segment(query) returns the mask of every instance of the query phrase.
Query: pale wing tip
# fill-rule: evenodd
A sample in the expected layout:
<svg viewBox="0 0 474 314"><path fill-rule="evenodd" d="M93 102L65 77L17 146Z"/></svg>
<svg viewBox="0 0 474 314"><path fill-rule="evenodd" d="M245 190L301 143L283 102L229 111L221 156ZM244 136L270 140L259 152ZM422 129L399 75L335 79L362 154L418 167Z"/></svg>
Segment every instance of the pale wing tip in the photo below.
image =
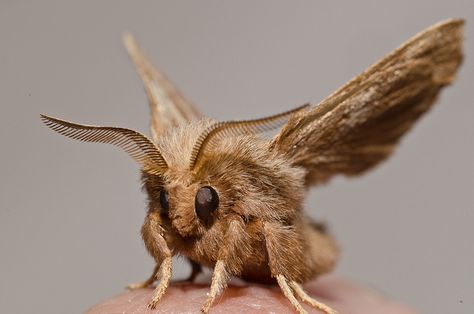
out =
<svg viewBox="0 0 474 314"><path fill-rule="evenodd" d="M465 20L461 18L451 18L453 19L449 19L441 21L431 26L417 34L418 35L423 35L429 33L438 33L438 32L454 34L450 36L452 36L455 34L460 37L462 36Z"/></svg>
<svg viewBox="0 0 474 314"><path fill-rule="evenodd" d="M122 41L125 47L129 53L132 53L133 51L137 51L138 47L137 43L135 39L135 38L131 32L124 32L122 36Z"/></svg>
<svg viewBox="0 0 474 314"><path fill-rule="evenodd" d="M435 24L430 28L434 29L451 28L457 28L462 29L465 23L465 19L461 18L453 18L445 20L439 22Z"/></svg>
<svg viewBox="0 0 474 314"><path fill-rule="evenodd" d="M465 19L463 18L449 18L451 19L444 20L438 23L440 25L461 25L465 24Z"/></svg>

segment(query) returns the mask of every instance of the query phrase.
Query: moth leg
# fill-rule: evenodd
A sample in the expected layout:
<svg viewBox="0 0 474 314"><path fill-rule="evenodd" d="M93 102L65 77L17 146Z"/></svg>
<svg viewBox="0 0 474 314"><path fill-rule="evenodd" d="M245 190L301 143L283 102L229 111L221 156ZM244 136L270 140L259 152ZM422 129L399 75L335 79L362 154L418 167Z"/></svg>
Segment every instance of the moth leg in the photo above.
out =
<svg viewBox="0 0 474 314"><path fill-rule="evenodd" d="M171 256L165 258L162 262L160 266L159 271L160 282L155 289L151 300L147 307L152 308L150 309L155 309L157 304L166 291L169 285L171 279L172 273L172 260Z"/></svg>
<svg viewBox="0 0 474 314"><path fill-rule="evenodd" d="M156 265L154 268L152 275L147 279L145 281L131 284L126 287L129 290L134 290L139 289L146 288L150 286L155 282L157 278L157 274L159 270L159 265Z"/></svg>
<svg viewBox="0 0 474 314"><path fill-rule="evenodd" d="M169 286L172 274L172 253L164 237L165 230L161 227L159 215L153 214L149 214L142 228L142 234L146 247L155 260L156 261L158 270L155 278L160 280L154 291L152 298L148 305L149 308L154 309L168 287Z"/></svg>
<svg viewBox="0 0 474 314"><path fill-rule="evenodd" d="M306 314L307 312L301 305L295 297L293 292L289 286L287 280L283 275L279 274L277 276L276 274L276 279L282 291L285 296L295 308L299 314Z"/></svg>
<svg viewBox="0 0 474 314"><path fill-rule="evenodd" d="M229 223L226 233L224 237L222 246L220 247L212 278L210 290L208 297L201 309L201 313L208 313L209 309L217 296L226 288L230 275L239 275L243 268L245 262L242 256L249 256L252 249L250 242L249 235L246 230L246 226L241 217L234 217L229 219Z"/></svg>
<svg viewBox="0 0 474 314"><path fill-rule="evenodd" d="M226 288L229 277L227 272L225 268L225 264L223 260L217 260L212 277L210 291L207 295L208 297L201 309L201 313L208 313L211 306L217 296Z"/></svg>
<svg viewBox="0 0 474 314"><path fill-rule="evenodd" d="M336 242L320 223L314 222L307 218L305 218L302 228L302 232L307 244L308 244L307 255L311 261L310 264L312 269L319 275L331 271L334 267L339 256L339 251Z"/></svg>
<svg viewBox="0 0 474 314"><path fill-rule="evenodd" d="M187 278L174 281L176 283L187 283L191 282L192 283L201 272L202 274L202 266L199 264L189 259L187 259L191 266L191 272L189 276Z"/></svg>
<svg viewBox="0 0 474 314"><path fill-rule="evenodd" d="M294 281L289 282L289 284L292 289L295 293L302 301L323 312L327 314L337 314L337 312L328 306L323 303L320 302L309 296L303 289L300 284L299 284Z"/></svg>
<svg viewBox="0 0 474 314"><path fill-rule="evenodd" d="M309 297L295 281L295 277L306 272L306 276L310 276L311 272L308 263L308 258L304 243L305 237L302 229L298 229L298 226L283 226L277 223L267 223L263 226L270 270L273 278L275 277L283 293L290 302L299 313L307 313L295 296L296 295L304 302L322 311L327 314L335 314L336 312L327 306Z"/></svg>
<svg viewBox="0 0 474 314"><path fill-rule="evenodd" d="M291 273L299 270L304 259L299 258L303 253L301 246L302 239L298 238L298 233L292 228L287 226L283 226L275 222L265 222L263 226L265 241L268 257L268 263L272 277L276 278L277 282L283 293L299 314L307 313L296 298L288 283L287 277L291 277ZM291 256L292 260L287 259Z"/></svg>
<svg viewBox="0 0 474 314"><path fill-rule="evenodd" d="M191 273L187 279L185 280L193 283L195 279L201 272L202 274L202 266L199 264L191 260L187 260L190 262L192 268Z"/></svg>

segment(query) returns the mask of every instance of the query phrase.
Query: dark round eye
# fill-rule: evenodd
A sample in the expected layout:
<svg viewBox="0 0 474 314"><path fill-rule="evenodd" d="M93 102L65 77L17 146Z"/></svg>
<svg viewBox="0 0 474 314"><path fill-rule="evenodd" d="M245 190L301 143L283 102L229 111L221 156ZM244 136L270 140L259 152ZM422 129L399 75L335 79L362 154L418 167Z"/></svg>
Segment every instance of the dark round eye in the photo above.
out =
<svg viewBox="0 0 474 314"><path fill-rule="evenodd" d="M169 196L167 191L163 189L160 192L159 198L161 207L161 213L163 214L167 214L169 209Z"/></svg>
<svg viewBox="0 0 474 314"><path fill-rule="evenodd" d="M217 209L219 202L219 198L217 192L213 188L209 186L205 186L200 188L197 192L195 199L195 208L197 216L203 221L207 222L211 213Z"/></svg>

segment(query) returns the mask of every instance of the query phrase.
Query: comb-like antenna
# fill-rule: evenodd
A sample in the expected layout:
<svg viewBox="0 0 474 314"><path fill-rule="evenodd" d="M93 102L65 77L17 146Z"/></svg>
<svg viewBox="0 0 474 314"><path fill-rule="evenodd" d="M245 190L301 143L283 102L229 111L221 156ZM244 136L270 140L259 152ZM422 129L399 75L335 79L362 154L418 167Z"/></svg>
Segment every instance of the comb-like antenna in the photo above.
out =
<svg viewBox="0 0 474 314"><path fill-rule="evenodd" d="M158 175L163 173L167 168L166 162L157 148L147 137L140 133L129 129L114 127L106 127L86 125L82 125L51 117L45 115L41 115L41 119L48 127L57 132L68 137L86 142L105 143L112 144L121 148L131 157L139 163L143 170L148 173Z"/></svg>
<svg viewBox="0 0 474 314"><path fill-rule="evenodd" d="M258 119L250 120L236 121L218 122L210 126L200 135L193 148L190 161L190 169L193 170L205 149L218 135L223 136L236 136L246 134L251 134L262 133L282 126L287 120L293 114L308 107L310 104L306 104L282 113Z"/></svg>

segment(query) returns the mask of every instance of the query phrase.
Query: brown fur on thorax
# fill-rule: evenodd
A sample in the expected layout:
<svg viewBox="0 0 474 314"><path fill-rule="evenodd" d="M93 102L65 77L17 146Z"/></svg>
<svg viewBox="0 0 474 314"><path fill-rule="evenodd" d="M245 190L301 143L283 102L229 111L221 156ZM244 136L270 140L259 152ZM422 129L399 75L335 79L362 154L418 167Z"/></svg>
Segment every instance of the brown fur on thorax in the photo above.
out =
<svg viewBox="0 0 474 314"><path fill-rule="evenodd" d="M211 123L208 119L171 129L163 135L162 140L156 143L169 165L169 170L160 176L143 173L143 183L149 197L149 211L147 219L158 219L164 230L164 236L169 246L175 254L183 255L200 264L212 267L219 258L223 246L230 242L226 237L243 238L238 247L230 248L233 258L228 258L227 266L232 274L256 281L267 282L272 281L263 229L263 223L277 224L284 226L294 234L289 244L301 253L305 252L310 246L302 236L307 228L311 228L308 224L304 224L301 212L305 190L304 183L305 171L301 168L292 166L279 151L270 149L268 141L255 135L221 139L213 148L207 151L198 169L190 170L188 161L196 136ZM218 210L209 223L202 222L195 216L194 199L198 188L211 185L219 195L220 201ZM161 214L158 194L161 189L166 189L170 196L169 216ZM302 266L290 276L299 281L307 280L316 274L309 267ZM305 265L302 254L288 255L288 265ZM229 236L229 228L237 228L231 225L234 220L242 221L245 228L236 230ZM148 227L146 223L142 231L146 236ZM144 236L145 243L152 238ZM147 248L152 245L146 243Z"/></svg>

